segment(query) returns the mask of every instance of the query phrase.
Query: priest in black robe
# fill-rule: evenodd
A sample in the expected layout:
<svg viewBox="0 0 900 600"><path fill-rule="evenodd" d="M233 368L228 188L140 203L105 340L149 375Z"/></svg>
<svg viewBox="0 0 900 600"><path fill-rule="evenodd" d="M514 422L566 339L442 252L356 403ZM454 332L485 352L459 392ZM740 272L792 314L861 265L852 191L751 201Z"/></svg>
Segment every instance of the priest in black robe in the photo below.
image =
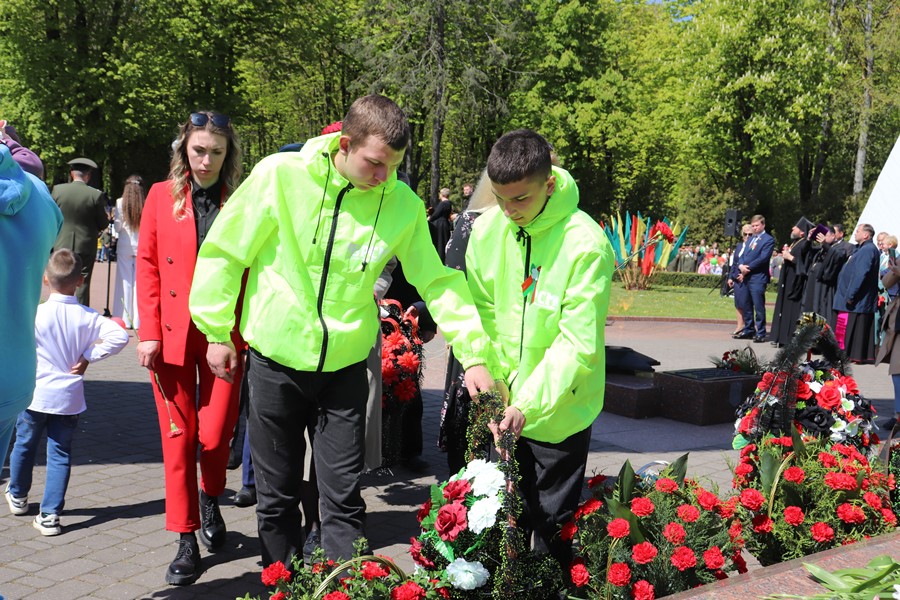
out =
<svg viewBox="0 0 900 600"><path fill-rule="evenodd" d="M779 347L788 343L793 335L801 315L803 301L809 267L813 256L812 245L807 238L814 224L802 216L791 231L791 246L782 251L783 264L778 284L778 289L772 327L769 338L773 345Z"/></svg>

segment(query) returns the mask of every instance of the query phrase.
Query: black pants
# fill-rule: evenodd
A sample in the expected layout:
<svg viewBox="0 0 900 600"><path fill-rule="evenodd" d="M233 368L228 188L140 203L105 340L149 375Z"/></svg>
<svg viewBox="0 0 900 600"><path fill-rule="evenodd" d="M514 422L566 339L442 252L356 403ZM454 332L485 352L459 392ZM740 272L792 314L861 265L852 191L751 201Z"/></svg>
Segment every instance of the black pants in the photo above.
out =
<svg viewBox="0 0 900 600"><path fill-rule="evenodd" d="M567 572L572 560L571 542L562 541L559 534L561 525L572 518L578 505L582 489L592 429L589 427L555 444L540 442L522 437L517 443L516 456L521 476L519 490L523 498L523 511L519 523L526 532L534 532L533 548L537 554L551 554Z"/></svg>
<svg viewBox="0 0 900 600"><path fill-rule="evenodd" d="M249 359L253 366L249 369L250 407L248 427L258 495L257 515L263 565L268 565L280 559L286 566L302 547L303 535L300 508L302 478L309 475L304 466L309 453L305 436L308 424L315 423L312 454L320 493L321 541L327 556L332 559L352 557L354 540L364 535L366 505L360 493L360 477L364 468L365 407L368 388L365 360L335 372L323 373L296 371L269 359L251 349Z"/></svg>

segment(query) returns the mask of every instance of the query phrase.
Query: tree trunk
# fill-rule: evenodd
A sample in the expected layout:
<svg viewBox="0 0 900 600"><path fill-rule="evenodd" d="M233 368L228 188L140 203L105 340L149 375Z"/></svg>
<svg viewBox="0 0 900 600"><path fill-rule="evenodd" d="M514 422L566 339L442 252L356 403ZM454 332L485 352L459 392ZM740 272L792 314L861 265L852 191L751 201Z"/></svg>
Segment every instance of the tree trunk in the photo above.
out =
<svg viewBox="0 0 900 600"><path fill-rule="evenodd" d="M867 0L863 20L865 47L863 75L863 101L860 115L859 134L853 184L853 194L858 195L862 193L864 188L864 176L867 150L869 123L871 115L872 101L872 80L874 65L873 22L873 13L872 0Z"/></svg>
<svg viewBox="0 0 900 600"><path fill-rule="evenodd" d="M431 164L431 177L429 197L429 206L434 206L438 198L440 187L441 166L440 162L441 144L445 124L446 106L445 91L446 81L444 36L445 32L445 8L443 0L438 0L435 4L434 38L433 47L436 59L435 70L435 90L434 94L435 104L432 125Z"/></svg>

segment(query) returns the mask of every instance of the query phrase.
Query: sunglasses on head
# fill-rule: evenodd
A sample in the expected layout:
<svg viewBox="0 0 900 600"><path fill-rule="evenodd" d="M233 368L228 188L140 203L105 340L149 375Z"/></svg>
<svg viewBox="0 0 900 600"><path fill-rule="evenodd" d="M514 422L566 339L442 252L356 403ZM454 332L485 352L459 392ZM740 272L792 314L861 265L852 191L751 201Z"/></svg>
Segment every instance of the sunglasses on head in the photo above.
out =
<svg viewBox="0 0 900 600"><path fill-rule="evenodd" d="M214 112L209 113L201 112L195 112L190 115L190 121L193 126L198 127L203 127L210 121L212 121L213 125L220 128L227 128L230 124L230 119L228 116Z"/></svg>

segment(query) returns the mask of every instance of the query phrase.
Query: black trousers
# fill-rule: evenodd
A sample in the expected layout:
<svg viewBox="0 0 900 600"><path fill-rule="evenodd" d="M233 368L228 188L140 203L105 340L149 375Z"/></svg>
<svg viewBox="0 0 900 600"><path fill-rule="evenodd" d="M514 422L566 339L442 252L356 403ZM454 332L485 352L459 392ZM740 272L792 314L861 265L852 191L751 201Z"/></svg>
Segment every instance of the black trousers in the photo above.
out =
<svg viewBox="0 0 900 600"><path fill-rule="evenodd" d="M291 369L267 358L252 349L248 358L252 365L249 370L250 406L248 424L252 458L256 476L258 529L263 564L268 565L280 560L286 565L300 552L304 540L300 507L302 480L310 475L307 468L309 452L305 435L308 425L313 423L312 452L320 495L321 541L327 556L332 559L351 558L355 540L364 535L366 506L360 491L360 477L364 469L365 408L368 389L365 360L331 373L304 372Z"/></svg>
<svg viewBox="0 0 900 600"><path fill-rule="evenodd" d="M519 491L523 498L523 512L518 524L527 532L533 532L532 548L539 554L550 554L557 560L565 571L569 570L572 558L571 542L562 541L559 534L561 525L570 520L577 508L584 483L584 477L591 436L591 426L555 444L540 442L522 437L516 444L516 458L519 464L520 478Z"/></svg>

